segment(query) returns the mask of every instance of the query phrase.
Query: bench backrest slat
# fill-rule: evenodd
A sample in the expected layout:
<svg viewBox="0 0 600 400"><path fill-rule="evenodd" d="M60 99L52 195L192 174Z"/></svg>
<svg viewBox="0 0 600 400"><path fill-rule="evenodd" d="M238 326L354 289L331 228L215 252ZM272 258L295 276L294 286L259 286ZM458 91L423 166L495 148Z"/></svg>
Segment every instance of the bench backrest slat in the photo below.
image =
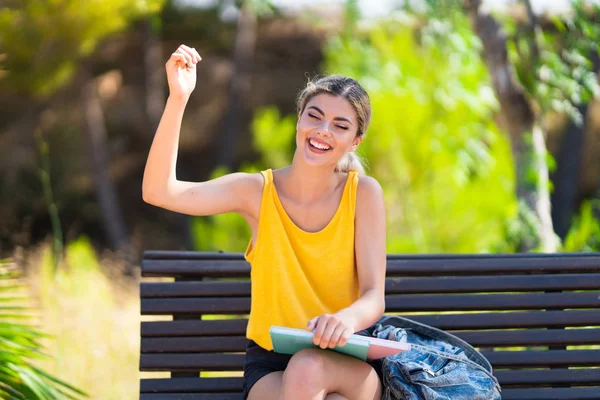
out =
<svg viewBox="0 0 600 400"><path fill-rule="evenodd" d="M583 275L573 274L561 274L560 279L556 279L556 274L503 276L467 277L387 278L386 283L386 294L451 293L486 292L521 292L563 290L593 290L600 286L600 273ZM250 281L212 281L192 282L162 283L142 283L140 289L140 297L145 298L184 297L241 297L250 295Z"/></svg>

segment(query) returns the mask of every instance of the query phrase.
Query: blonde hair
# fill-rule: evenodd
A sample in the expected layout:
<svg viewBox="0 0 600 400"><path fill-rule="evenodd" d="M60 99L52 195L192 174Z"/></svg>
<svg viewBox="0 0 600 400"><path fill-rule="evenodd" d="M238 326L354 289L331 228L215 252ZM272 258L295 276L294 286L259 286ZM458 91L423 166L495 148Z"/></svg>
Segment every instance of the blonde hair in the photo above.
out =
<svg viewBox="0 0 600 400"><path fill-rule="evenodd" d="M303 113L305 107L309 100L319 94L324 93L343 97L350 103L356 112L358 125L356 137L365 135L371 118L371 108L369 96L362 86L355 80L351 78L337 75L331 75L308 82L307 86L302 90L298 96L297 107L299 115ZM348 152L341 158L336 166L335 171L343 172L356 171L361 175L365 175L365 169L362 161L358 155L354 152Z"/></svg>

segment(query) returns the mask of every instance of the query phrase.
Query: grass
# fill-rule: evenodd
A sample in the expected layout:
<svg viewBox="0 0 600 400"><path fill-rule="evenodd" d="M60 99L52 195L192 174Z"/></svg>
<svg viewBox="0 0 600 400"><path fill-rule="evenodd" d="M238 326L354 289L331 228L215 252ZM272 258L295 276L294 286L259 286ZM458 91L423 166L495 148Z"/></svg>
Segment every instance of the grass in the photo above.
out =
<svg viewBox="0 0 600 400"><path fill-rule="evenodd" d="M65 263L54 273L49 245L29 257L30 265L27 279L33 301L33 305L39 312L39 329L53 337L42 341L46 351L54 358L37 363L40 367L90 394L90 398L100 400L133 399L138 397L140 373L138 369L140 337L140 327L138 283L133 280L127 282L107 275L102 271L112 269L118 271L121 267L119 260L106 260L99 262L90 244L83 238L67 246Z"/></svg>

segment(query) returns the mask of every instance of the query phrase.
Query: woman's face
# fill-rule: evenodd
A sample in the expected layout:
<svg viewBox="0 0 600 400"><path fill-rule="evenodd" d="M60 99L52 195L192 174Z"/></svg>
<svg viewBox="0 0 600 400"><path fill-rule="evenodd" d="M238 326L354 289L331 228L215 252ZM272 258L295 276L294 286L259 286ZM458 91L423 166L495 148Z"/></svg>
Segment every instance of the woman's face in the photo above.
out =
<svg viewBox="0 0 600 400"><path fill-rule="evenodd" d="M353 107L345 98L324 93L315 96L308 101L303 111L298 117L296 140L297 146L296 153L308 163L315 166L335 166L346 152L354 151L362 140L362 136L356 137L358 126L357 117Z"/></svg>

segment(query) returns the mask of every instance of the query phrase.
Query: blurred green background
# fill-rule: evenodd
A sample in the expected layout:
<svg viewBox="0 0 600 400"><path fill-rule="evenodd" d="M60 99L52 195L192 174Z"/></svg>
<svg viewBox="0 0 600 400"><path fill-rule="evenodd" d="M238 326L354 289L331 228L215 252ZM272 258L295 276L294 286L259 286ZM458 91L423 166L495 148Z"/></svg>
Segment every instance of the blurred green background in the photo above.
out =
<svg viewBox="0 0 600 400"><path fill-rule="evenodd" d="M295 98L309 78L322 74L342 74L356 78L370 93L374 118L359 153L368 162L368 173L378 179L385 191L388 222L388 253L487 253L599 251L600 247L600 91L598 84L600 20L598 1L542 0L481 1L477 0L296 1L274 0L0 0L0 260L0 336L0 397L34 399L80 397L81 390L94 399L132 399L137 397L139 336L139 259L144 249L220 251L243 252L251 234L240 216L189 217L150 206L141 201L141 181L146 157L168 94L163 64L181 42L197 49L204 59L198 66L198 84L184 115L176 175L183 180L204 180L232 171L256 171L288 165L294 150Z"/></svg>

